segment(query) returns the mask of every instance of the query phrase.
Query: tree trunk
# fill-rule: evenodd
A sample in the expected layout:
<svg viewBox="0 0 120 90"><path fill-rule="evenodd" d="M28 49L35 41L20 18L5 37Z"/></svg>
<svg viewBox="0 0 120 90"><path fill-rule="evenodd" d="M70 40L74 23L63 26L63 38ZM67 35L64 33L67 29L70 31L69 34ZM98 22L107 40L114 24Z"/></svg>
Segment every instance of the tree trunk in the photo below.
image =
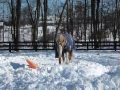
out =
<svg viewBox="0 0 120 90"><path fill-rule="evenodd" d="M98 48L98 43L97 40L98 40L98 34L100 34L98 33L98 25L99 25L99 4L100 4L100 0L97 0L97 5L96 5L96 0L91 0L91 13L92 15L91 16L92 16L93 30L95 32L93 34L94 35L94 47L95 49ZM97 7L96 6L97 6ZM96 13L95 12L96 12Z"/></svg>
<svg viewBox="0 0 120 90"><path fill-rule="evenodd" d="M87 5L86 6L87 2L86 0L85 0L85 4L84 11L84 39L86 43L86 32L87 28L86 21L86 11L87 13L86 9Z"/></svg>
<svg viewBox="0 0 120 90"><path fill-rule="evenodd" d="M47 28L47 17L48 5L48 0L44 0L44 12L43 25L43 43L45 49L46 47L46 40Z"/></svg>
<svg viewBox="0 0 120 90"><path fill-rule="evenodd" d="M41 5L40 0L37 0L37 7L36 5L37 9L36 7L37 14L36 19L36 40L38 37L38 29L39 23L40 11L40 7Z"/></svg>
<svg viewBox="0 0 120 90"><path fill-rule="evenodd" d="M97 39L96 48L100 47L99 46L100 41L99 43L100 38L99 25L99 8L100 0L97 0L97 4L96 13L96 37Z"/></svg>
<svg viewBox="0 0 120 90"><path fill-rule="evenodd" d="M68 1L69 0L66 0L66 1L63 7L62 11L60 15L60 20L59 18L58 24L56 28L55 37L56 38L58 32L62 19L63 14ZM54 39L54 41L55 41L55 40Z"/></svg>
<svg viewBox="0 0 120 90"><path fill-rule="evenodd" d="M96 49L96 40L97 42L96 38L96 34L95 36L96 32L96 26L95 13L95 0L91 0L91 16L92 20L93 30L94 33L92 34L94 39L94 45Z"/></svg>
<svg viewBox="0 0 120 90"><path fill-rule="evenodd" d="M10 10L11 12L11 19L12 29L11 27L12 39L15 44L15 28L16 30L15 25L16 20L15 17L15 8L16 8L13 3L13 0L11 0L11 2L9 6L11 6Z"/></svg>
<svg viewBox="0 0 120 90"><path fill-rule="evenodd" d="M20 21L21 11L21 0L17 0L16 3L16 24L15 22L16 26L16 30L15 43L15 50L18 51L18 44L20 37L19 38L20 34L19 36L20 32L19 34L20 30L19 32L20 25Z"/></svg>
<svg viewBox="0 0 120 90"><path fill-rule="evenodd" d="M12 22L11 20L12 26L11 30L12 34L12 38L15 45L14 49L17 51L18 51L18 47L19 37L19 33L20 23L21 9L21 0L16 0L16 4L14 1L15 0L11 0L11 3L9 3L11 15L12 17L11 16Z"/></svg>
<svg viewBox="0 0 120 90"><path fill-rule="evenodd" d="M74 24L73 19L74 18L73 11L73 0L71 2L71 7L70 20L70 30L72 37L73 35L73 31L74 27L73 22Z"/></svg>
<svg viewBox="0 0 120 90"><path fill-rule="evenodd" d="M40 0L36 0L36 9L34 14L36 15L33 15L33 12L32 12L30 4L28 0L26 0L28 5L29 10L30 20L32 26L31 31L32 29L31 33L32 31L31 41L32 39L33 50L34 48L37 52L37 47L36 43L38 34L38 27L40 14L40 10L41 4Z"/></svg>
<svg viewBox="0 0 120 90"><path fill-rule="evenodd" d="M67 3L67 11L66 9L67 15L67 19L66 24L67 22L66 26L67 24L67 32L69 33L70 32L69 27L69 0Z"/></svg>

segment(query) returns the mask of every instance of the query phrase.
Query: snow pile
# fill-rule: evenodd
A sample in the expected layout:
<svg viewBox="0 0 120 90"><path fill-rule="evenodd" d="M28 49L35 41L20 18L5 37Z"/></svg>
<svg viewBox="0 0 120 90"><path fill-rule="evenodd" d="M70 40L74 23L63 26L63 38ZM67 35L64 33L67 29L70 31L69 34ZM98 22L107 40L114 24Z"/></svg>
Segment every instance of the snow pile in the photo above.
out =
<svg viewBox="0 0 120 90"><path fill-rule="evenodd" d="M96 54L75 52L75 56L76 55L73 60L72 63L59 65L57 60L54 57L54 53L48 52L32 52L30 53L17 53L13 54L9 53L4 53L0 54L0 89L3 90L113 90L111 89L116 90L119 88L120 88L120 63L113 66L111 65L106 65L106 66L101 63L99 63L99 59L105 55L104 53L100 53L100 55ZM33 70L27 67L26 60L28 58L32 59L39 64L39 68L37 70ZM109 58L110 57L116 57L120 54L108 54L107 53L106 58L102 58L105 60ZM96 59L92 56L95 56L97 60L93 60ZM88 60L89 58L89 62Z"/></svg>

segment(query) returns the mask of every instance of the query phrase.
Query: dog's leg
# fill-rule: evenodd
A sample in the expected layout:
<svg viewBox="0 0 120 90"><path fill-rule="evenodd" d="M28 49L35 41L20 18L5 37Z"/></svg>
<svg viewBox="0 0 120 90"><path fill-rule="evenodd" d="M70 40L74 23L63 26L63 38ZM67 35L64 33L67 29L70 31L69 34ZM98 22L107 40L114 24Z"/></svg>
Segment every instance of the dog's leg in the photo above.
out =
<svg viewBox="0 0 120 90"><path fill-rule="evenodd" d="M59 45L59 51L58 49L59 53L59 64L61 64L62 56L62 47L63 46Z"/></svg>
<svg viewBox="0 0 120 90"><path fill-rule="evenodd" d="M73 54L73 51L70 51L69 54L69 61L71 62Z"/></svg>
<svg viewBox="0 0 120 90"><path fill-rule="evenodd" d="M68 65L69 61L69 59L68 61L69 57L69 52L66 52L66 62Z"/></svg>
<svg viewBox="0 0 120 90"><path fill-rule="evenodd" d="M61 57L59 57L59 64L61 64Z"/></svg>
<svg viewBox="0 0 120 90"><path fill-rule="evenodd" d="M64 52L63 50L62 55L63 63L65 61Z"/></svg>

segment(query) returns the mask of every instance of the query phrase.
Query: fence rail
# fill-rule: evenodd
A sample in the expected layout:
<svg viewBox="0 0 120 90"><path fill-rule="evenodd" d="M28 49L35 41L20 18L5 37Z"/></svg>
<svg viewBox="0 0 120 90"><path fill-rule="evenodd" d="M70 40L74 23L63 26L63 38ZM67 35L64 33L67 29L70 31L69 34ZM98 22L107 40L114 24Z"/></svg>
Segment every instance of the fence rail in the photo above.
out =
<svg viewBox="0 0 120 90"><path fill-rule="evenodd" d="M120 50L120 42L116 41L115 42L113 41L99 42L85 42L81 41L83 42L77 42L76 40L75 44L76 50L113 50L117 51L115 50ZM47 42L43 44L43 42L19 42L18 45L18 50L36 50L34 51L41 50L54 50L54 42ZM11 52L13 50L15 50L15 46L14 42L0 42L0 50L9 50ZM95 48L95 43L97 43L97 48Z"/></svg>

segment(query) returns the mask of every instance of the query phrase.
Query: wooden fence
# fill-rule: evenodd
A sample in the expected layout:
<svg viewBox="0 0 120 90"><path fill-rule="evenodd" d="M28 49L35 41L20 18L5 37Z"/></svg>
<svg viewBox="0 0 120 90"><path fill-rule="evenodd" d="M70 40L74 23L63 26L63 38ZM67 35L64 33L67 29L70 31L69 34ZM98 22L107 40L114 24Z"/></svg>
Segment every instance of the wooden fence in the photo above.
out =
<svg viewBox="0 0 120 90"><path fill-rule="evenodd" d="M115 42L111 41L106 41L108 42L104 41L106 42L96 42L98 46L99 47L95 48L95 42L77 42L76 40L75 44L76 50L116 50L114 51L119 50L120 50L120 42L116 41ZM43 50L54 50L54 42L47 42L44 44L41 42L19 42L18 45L18 50L36 50L34 51ZM9 50L9 52L14 51L15 50L15 46L14 42L0 42L0 50Z"/></svg>

